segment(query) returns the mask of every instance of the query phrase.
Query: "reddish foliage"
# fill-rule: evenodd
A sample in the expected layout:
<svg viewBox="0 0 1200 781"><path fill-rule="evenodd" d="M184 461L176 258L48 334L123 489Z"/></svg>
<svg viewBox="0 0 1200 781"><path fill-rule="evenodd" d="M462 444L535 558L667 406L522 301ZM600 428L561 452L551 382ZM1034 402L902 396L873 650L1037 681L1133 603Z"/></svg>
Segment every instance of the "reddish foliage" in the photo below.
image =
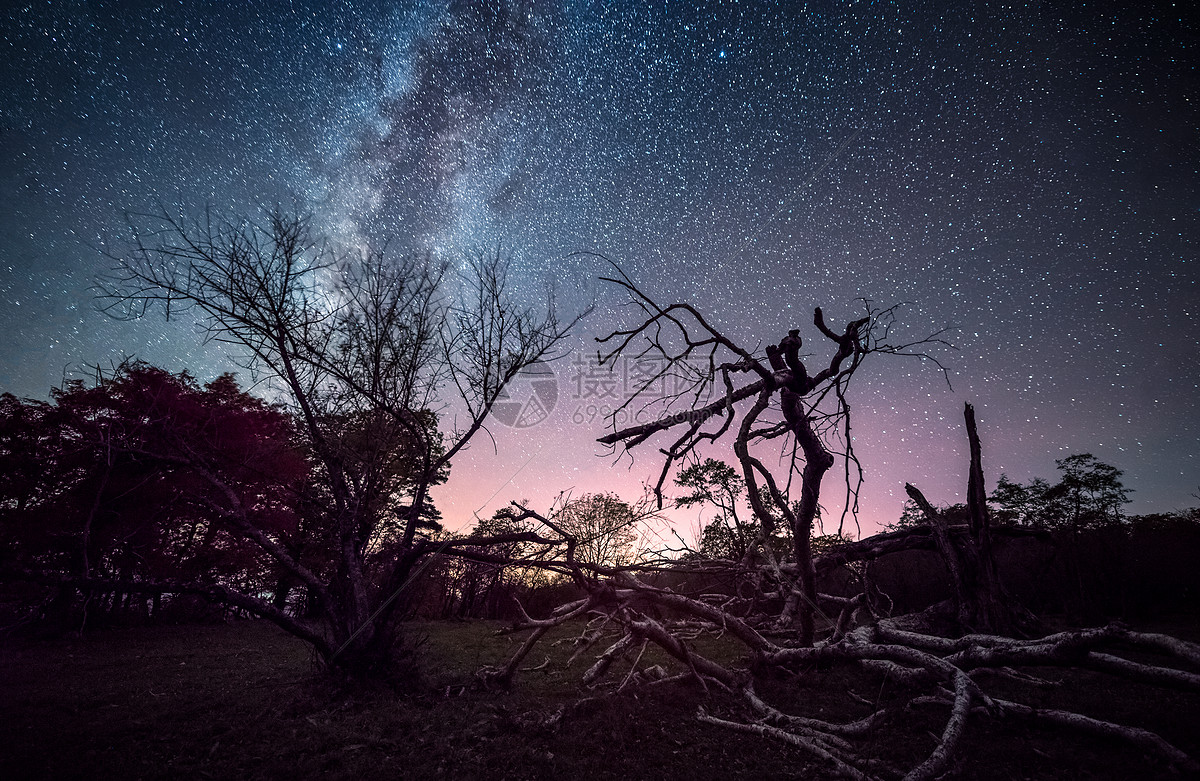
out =
<svg viewBox="0 0 1200 781"><path fill-rule="evenodd" d="M299 528L295 507L310 468L306 454L299 448L289 416L239 389L232 375L223 375L203 387L186 372L177 375L140 363L130 363L90 387L76 380L53 392L52 403L0 397L0 537L5 563L67 574L133 580L182 577L217 582L265 582L271 575L269 563L258 548L228 528L226 517L240 510L256 527L288 544Z"/></svg>

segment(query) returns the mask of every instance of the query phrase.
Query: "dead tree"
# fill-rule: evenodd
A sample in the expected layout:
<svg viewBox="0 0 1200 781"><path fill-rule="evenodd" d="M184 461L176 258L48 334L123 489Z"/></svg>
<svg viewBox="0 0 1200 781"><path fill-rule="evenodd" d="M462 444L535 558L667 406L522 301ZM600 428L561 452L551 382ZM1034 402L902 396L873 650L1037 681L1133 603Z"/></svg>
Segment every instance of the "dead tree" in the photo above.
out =
<svg viewBox="0 0 1200 781"><path fill-rule="evenodd" d="M761 530L759 565L764 568L784 606L776 619L780 629L796 628L801 644L813 643L818 599L810 538L820 510L822 481L841 455L845 463L846 509L851 512L861 476L853 453L846 392L857 369L870 354L881 353L931 358L923 349L941 343L940 334L909 343L889 342L896 309L879 310L865 303L865 316L848 322L840 333L830 328L821 307L814 310L813 323L827 356L802 361L800 329L793 329L776 345L768 345L762 354L738 346L687 303L660 306L624 275L606 280L623 288L643 315L633 325L601 338L601 362L610 364L623 357L654 360L660 367L613 416L614 429L599 440L628 452L660 434L669 437L656 490L661 505L663 484L671 470L706 446L729 440L746 484L750 503ZM767 543L781 523L794 541L789 561L780 561ZM648 421L624 428L614 426L619 415L631 410ZM648 393L668 379L676 395L655 399ZM777 465L770 465L765 452L771 447L784 454Z"/></svg>
<svg viewBox="0 0 1200 781"><path fill-rule="evenodd" d="M970 452L967 501L969 523L966 533L952 538L947 521L915 486L906 483L906 491L925 515L930 525L937 548L950 573L956 624L963 630L1010 635L1019 634L1031 627L1032 617L1009 600L1000 581L992 548L991 527L984 486L980 444L973 406L967 403L964 412Z"/></svg>

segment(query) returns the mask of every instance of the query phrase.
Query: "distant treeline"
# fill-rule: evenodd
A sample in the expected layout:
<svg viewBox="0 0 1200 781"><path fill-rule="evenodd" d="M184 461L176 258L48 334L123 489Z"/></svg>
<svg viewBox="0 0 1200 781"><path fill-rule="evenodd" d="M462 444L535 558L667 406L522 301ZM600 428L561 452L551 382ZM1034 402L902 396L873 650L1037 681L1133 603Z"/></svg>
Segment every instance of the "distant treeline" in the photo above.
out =
<svg viewBox="0 0 1200 781"><path fill-rule="evenodd" d="M129 364L90 385L75 381L53 392L50 402L0 397L0 624L73 628L112 621L177 621L216 620L250 613L212 598L205 589L237 589L304 620L316 615L309 591L220 509L235 503L268 540L320 577L340 566L329 519L332 498L320 488L319 467L288 413L242 391L229 374L203 386L186 373L174 375L143 364ZM1193 607L1200 593L1200 510L1129 517L1122 510L1129 501L1119 470L1086 453L1060 459L1058 481L1014 482L1002 474L989 500L994 525L1028 531L1023 537L998 537L997 558L1005 588L1031 610L1084 617L1132 616ZM538 615L570 598L573 587L541 568L497 563L545 556L536 543L515 539L455 557L433 556L406 588L406 613L431 618L516 617L519 603ZM711 584L701 572L705 559L739 560L761 536L760 527L748 510L744 483L735 469L710 459L679 472L677 507L701 507L710 517L696 549L678 556L674 565L660 555L658 580L684 592ZM919 609L948 597L949 581L940 557L932 551L905 551L836 570L821 585L822 592L851 594L868 581L898 613ZM637 512L614 496L582 496L560 508L556 521L578 537L578 559L613 566L633 562ZM364 543L367 563L396 554L399 524L388 520L404 510L409 462L399 456L368 475L395 486L378 496L395 506ZM334 417L326 422L349 464L388 434L373 417ZM533 530L499 513L467 533L493 539ZM426 507L418 535L431 542L465 539L442 530L436 508ZM925 520L911 503L890 530L920 526ZM967 522L964 505L940 509L950 524ZM832 535L813 540L818 555L845 541ZM768 542L782 557L791 547L782 535ZM227 486L232 495L214 496L214 485ZM189 589L171 590L185 578Z"/></svg>
<svg viewBox="0 0 1200 781"><path fill-rule="evenodd" d="M1200 510L1193 509L1179 513L1130 516L1120 522L1077 529L1052 529L1039 536L1015 537L997 536L996 555L1001 580L1011 596L1037 614L1061 614L1078 621L1097 621L1107 618L1145 618L1156 614L1195 610L1200 601ZM940 556L934 551L913 550L891 554L865 565L867 578L894 602L897 615L921 609L950 597L950 579ZM823 587L833 593L854 593L847 572L835 573Z"/></svg>

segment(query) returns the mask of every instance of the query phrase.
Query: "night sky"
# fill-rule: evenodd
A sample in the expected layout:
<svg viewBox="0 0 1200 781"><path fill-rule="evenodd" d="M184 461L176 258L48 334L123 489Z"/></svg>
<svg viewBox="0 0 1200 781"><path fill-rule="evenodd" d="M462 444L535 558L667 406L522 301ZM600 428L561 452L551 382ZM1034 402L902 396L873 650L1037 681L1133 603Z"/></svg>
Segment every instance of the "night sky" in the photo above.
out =
<svg viewBox="0 0 1200 781"><path fill-rule="evenodd" d="M883 307L907 301L899 316L905 333L916 337L948 325L957 351L942 351L954 389L927 363L879 356L866 365L852 394L855 445L866 472L861 519L865 533L898 517L908 480L938 503L962 501L967 476L962 402L978 408L987 479L1055 477L1054 459L1085 451L1124 470L1135 512L1170 511L1200 503L1200 422L1200 171L1199 25L1180 4L753 3L529 2L501 9L477 3L75 2L7 3L0 21L0 390L37 398L85 366L131 355L206 379L236 366L186 320L116 323L96 311L89 285L110 265L98 248L112 245L128 212L212 207L234 215L281 203L311 210L323 231L348 246L375 245L454 258L484 246L512 253L515 281L528 295L553 281L563 312L597 303L571 352L553 366L558 390L549 418L522 429L499 423L463 458L435 497L452 529L515 498L545 506L559 490L614 490L631 500L660 464L648 445L632 464L598 457L596 412L622 391L587 374L588 341L623 319L618 292L596 282L606 255L661 302L690 301L744 346L761 350L798 326L812 339L812 307L821 305L838 329L860 313L864 297ZM825 505L839 510L832 473Z"/></svg>

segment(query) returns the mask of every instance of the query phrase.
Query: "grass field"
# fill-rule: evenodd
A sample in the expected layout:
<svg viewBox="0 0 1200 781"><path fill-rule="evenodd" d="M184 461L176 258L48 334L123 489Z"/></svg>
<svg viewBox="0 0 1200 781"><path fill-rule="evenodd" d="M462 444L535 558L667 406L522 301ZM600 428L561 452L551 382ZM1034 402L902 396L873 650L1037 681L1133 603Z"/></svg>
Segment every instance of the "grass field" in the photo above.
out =
<svg viewBox="0 0 1200 781"><path fill-rule="evenodd" d="M307 647L264 621L222 625L123 629L96 633L82 639L0 639L0 779L239 779L368 778L639 779L826 778L826 766L797 750L699 723L694 717L700 705L719 715L742 716L740 705L728 695L685 684L584 692L577 684L591 657L565 667L573 649L551 636L525 662L532 667L551 657L544 670L522 673L511 692L488 692L475 685L474 671L507 658L523 636L497 635L498 623L417 623L424 673L419 685L402 692L387 687L343 689L314 673ZM961 777L1005 779L1117 779L1158 777L1165 770L1123 744L980 720L972 726ZM1096 716L1153 729L1194 756L1200 755L1200 695L1129 685L1090 673L1049 671L1065 682L1060 687L1002 691L1048 707L1074 707ZM842 668L768 681L760 693L796 712L828 718L858 718L898 696L894 684L854 669ZM910 768L931 750L945 714L936 709L893 712L866 744L866 752ZM1197 640L1193 626L1154 626ZM717 655L733 651L717 642L707 649ZM545 718L562 710L562 717L550 727ZM614 673L618 684L628 665Z"/></svg>

